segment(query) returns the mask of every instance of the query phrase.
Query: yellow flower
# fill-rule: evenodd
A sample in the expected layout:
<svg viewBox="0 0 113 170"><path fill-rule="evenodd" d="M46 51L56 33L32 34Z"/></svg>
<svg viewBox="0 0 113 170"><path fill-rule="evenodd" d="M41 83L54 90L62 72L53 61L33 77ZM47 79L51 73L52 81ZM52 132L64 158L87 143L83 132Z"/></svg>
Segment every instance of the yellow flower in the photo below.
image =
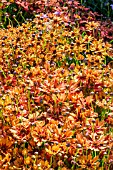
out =
<svg viewBox="0 0 113 170"><path fill-rule="evenodd" d="M88 22L86 25L86 30L92 30L98 28L99 24L100 23L96 22L92 21L93 22Z"/></svg>
<svg viewBox="0 0 113 170"><path fill-rule="evenodd" d="M81 156L79 159L78 157L79 165L82 169L83 168L90 170L94 170L96 166L97 169L99 166L98 158L99 160L98 156L97 156L93 158L92 159L92 155L90 154L87 156Z"/></svg>
<svg viewBox="0 0 113 170"><path fill-rule="evenodd" d="M26 148L25 147L22 151L22 155L27 155L28 152Z"/></svg>
<svg viewBox="0 0 113 170"><path fill-rule="evenodd" d="M46 152L47 152L51 155L56 155L60 150L60 149L59 145L54 144L52 147L50 145L48 149L46 147Z"/></svg>
<svg viewBox="0 0 113 170"><path fill-rule="evenodd" d="M24 163L24 164L29 165L31 162L31 156L30 158L29 156L25 158Z"/></svg>

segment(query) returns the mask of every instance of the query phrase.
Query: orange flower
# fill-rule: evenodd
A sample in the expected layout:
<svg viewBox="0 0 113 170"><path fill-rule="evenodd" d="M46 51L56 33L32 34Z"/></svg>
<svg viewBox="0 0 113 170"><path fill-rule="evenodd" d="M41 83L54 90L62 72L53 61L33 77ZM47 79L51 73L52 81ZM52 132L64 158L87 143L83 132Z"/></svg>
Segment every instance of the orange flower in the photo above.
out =
<svg viewBox="0 0 113 170"><path fill-rule="evenodd" d="M88 22L86 25L86 30L91 30L95 29L99 27L99 23L97 22L91 21L93 22Z"/></svg>
<svg viewBox="0 0 113 170"><path fill-rule="evenodd" d="M22 155L27 155L28 151L25 147L22 151Z"/></svg>
<svg viewBox="0 0 113 170"><path fill-rule="evenodd" d="M31 162L31 156L30 158L29 156L24 159L24 164L29 165Z"/></svg>
<svg viewBox="0 0 113 170"><path fill-rule="evenodd" d="M2 162L1 160L2 164L7 161L8 162L10 162L11 158L11 154L9 153L7 153L4 158L3 160L2 158Z"/></svg>
<svg viewBox="0 0 113 170"><path fill-rule="evenodd" d="M100 163L98 161L99 157L97 156L93 158L92 159L92 155L90 154L87 156L82 156L77 159L79 163L78 163L81 168L89 170L95 170L93 169L98 168Z"/></svg>
<svg viewBox="0 0 113 170"><path fill-rule="evenodd" d="M77 58L79 60L83 60L84 58L85 57L81 54L79 54Z"/></svg>
<svg viewBox="0 0 113 170"><path fill-rule="evenodd" d="M59 102L62 101L64 102L66 98L66 94L64 93L60 93L62 94L58 94L58 100Z"/></svg>
<svg viewBox="0 0 113 170"><path fill-rule="evenodd" d="M50 144L48 150L47 148L45 149L47 153L49 153L51 155L56 155L61 149L59 145L54 144L53 146L50 146Z"/></svg>
<svg viewBox="0 0 113 170"><path fill-rule="evenodd" d="M86 104L89 105L91 104L94 99L93 100L93 96L88 96L84 99L86 100Z"/></svg>

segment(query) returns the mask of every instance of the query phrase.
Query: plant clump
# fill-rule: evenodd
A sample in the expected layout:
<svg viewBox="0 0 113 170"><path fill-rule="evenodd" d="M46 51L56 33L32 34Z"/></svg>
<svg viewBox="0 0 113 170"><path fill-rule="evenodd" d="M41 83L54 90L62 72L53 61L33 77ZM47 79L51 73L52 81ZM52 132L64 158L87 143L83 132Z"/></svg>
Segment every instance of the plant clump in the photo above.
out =
<svg viewBox="0 0 113 170"><path fill-rule="evenodd" d="M0 169L17 169L50 170L55 169L68 170L81 169L100 170L102 169L111 170L113 166L113 93L113 47L108 41L102 38L98 32L101 29L100 22L89 21L85 22L82 30L79 19L73 23L64 12L61 11L62 16L55 12L43 13L38 13L34 19L28 19L16 27L10 24L5 28L0 28ZM79 18L78 13L75 18Z"/></svg>
<svg viewBox="0 0 113 170"><path fill-rule="evenodd" d="M5 27L6 28L8 24L12 24L13 26L17 26L24 22L26 22L26 20L30 20L34 19L37 14L43 13L44 17L46 17L46 14L52 15L50 14L53 13L57 16L63 17L63 20L69 24L72 23L77 25L75 26L79 26L80 29L83 34L86 29L85 25L88 24L93 21L94 22L98 21L100 24L100 28L98 28L98 30L96 25L92 25L93 30L93 36L97 35L102 37L103 39L104 37L104 41L108 41L111 43L113 43L112 41L113 37L113 24L109 17L105 20L100 13L90 11L90 7L88 8L84 6L80 6L82 5L77 1L60 0L56 0L52 1L53 0L48 1L42 0L44 1L37 1L33 0L29 1L28 0L24 1L22 0L12 1L2 0L1 7L2 11L0 12L1 18L1 27ZM89 34L92 34L92 33L91 29L90 32L88 31Z"/></svg>

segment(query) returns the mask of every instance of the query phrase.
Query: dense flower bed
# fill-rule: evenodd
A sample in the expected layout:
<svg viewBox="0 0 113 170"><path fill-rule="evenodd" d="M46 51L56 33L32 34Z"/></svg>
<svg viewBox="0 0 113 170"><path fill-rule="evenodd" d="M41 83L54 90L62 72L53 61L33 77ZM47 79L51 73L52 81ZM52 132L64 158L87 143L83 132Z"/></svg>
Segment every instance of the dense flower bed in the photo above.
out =
<svg viewBox="0 0 113 170"><path fill-rule="evenodd" d="M41 12L35 15L34 19L27 19L25 23L22 23L16 27L9 24L6 29L2 27L0 30L0 168L3 169L21 170L25 169L34 170L75 170L73 169L81 170L85 169L94 170L99 170L103 169L108 170L112 170L113 166L113 60L113 47L108 41L101 36L102 32L102 26L100 21L96 21L96 17L89 11L89 18L82 15L81 12L74 15L76 20L66 13L72 9L72 8L62 6L61 10L45 13ZM75 0L74 3L78 4ZM109 41L112 41L112 37Z"/></svg>

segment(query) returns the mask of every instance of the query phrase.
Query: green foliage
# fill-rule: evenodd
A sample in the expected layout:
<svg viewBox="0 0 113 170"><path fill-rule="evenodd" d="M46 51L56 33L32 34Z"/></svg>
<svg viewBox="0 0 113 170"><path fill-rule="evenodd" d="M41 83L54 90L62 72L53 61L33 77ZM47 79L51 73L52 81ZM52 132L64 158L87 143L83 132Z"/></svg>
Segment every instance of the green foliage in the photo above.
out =
<svg viewBox="0 0 113 170"><path fill-rule="evenodd" d="M102 19L111 18L109 19L113 20L113 11L111 6L113 3L113 1L111 0L79 0L81 3L83 5L90 8L93 12L99 12L97 13L102 14Z"/></svg>
<svg viewBox="0 0 113 170"><path fill-rule="evenodd" d="M0 9L0 19L1 25L0 27L6 28L8 25L11 25L15 27L16 26L21 25L21 23L22 23L29 19L33 19L34 17L34 15L24 10L23 7L19 7L16 3L11 3L10 5L6 6L2 9Z"/></svg>

